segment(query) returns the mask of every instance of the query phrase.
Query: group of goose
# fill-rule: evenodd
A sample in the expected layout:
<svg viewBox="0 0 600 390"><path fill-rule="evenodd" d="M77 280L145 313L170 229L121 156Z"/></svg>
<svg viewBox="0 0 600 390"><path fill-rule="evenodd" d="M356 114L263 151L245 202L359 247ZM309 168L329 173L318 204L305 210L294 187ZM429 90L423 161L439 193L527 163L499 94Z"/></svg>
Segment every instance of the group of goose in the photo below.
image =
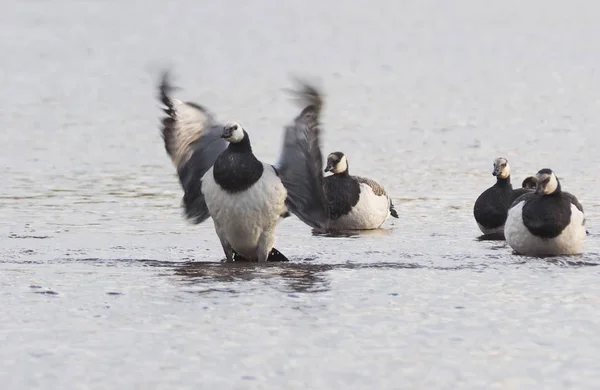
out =
<svg viewBox="0 0 600 390"><path fill-rule="evenodd" d="M322 95L315 86L300 81L292 92L302 107L301 112L284 129L284 141L279 161L275 166L262 162L253 154L249 134L239 122L219 123L206 107L190 102L184 102L170 96L174 89L170 82L169 72L164 72L159 87L159 98L165 106L161 130L166 151L176 168L184 192L183 205L185 215L190 222L197 224L212 218L227 261L287 261L286 257L274 248L275 230L280 220L293 214L319 232L377 229L391 216L398 218L394 205L383 187L373 180L349 174L348 158L341 152L334 152L328 155L324 170L320 145L320 116L323 103ZM332 172L325 178L324 172Z"/></svg>
<svg viewBox="0 0 600 390"><path fill-rule="evenodd" d="M476 200L473 210L475 219L484 236L492 236L505 238L508 245L517 253L532 256L548 256L577 254L581 252L587 232L585 226L586 221L582 205L573 194L562 190L560 182L554 172L547 168L539 170L535 176L530 176L523 180L522 188L512 189L510 176L511 170L506 158L500 157L494 161L492 174L496 177L496 183L481 194Z"/></svg>
<svg viewBox="0 0 600 390"><path fill-rule="evenodd" d="M159 85L159 99L164 104L161 131L166 151L176 168L184 194L182 202L185 216L191 223L198 224L212 218L227 261L287 261L286 257L274 247L275 231L280 220L293 214L318 232L366 230L379 228L390 216L399 218L392 201L381 184L371 179L350 175L348 160L344 153L338 151L328 154L324 170L320 145L320 116L323 103L322 93L313 85L300 81L292 91L302 110L284 129L284 140L278 163L273 165L260 161L253 153L249 135L239 122L219 122L207 108L192 102L185 102L172 97L173 87L170 82L169 72L164 72ZM521 189L513 190L510 181L510 168L505 158L497 158L494 163L495 185L481 194L474 206L475 219L484 235L501 235L516 252L528 255L552 255L577 253L581 248L586 232L582 207L574 196L561 190L560 184L554 173L547 169L540 170L536 176L527 178Z"/></svg>

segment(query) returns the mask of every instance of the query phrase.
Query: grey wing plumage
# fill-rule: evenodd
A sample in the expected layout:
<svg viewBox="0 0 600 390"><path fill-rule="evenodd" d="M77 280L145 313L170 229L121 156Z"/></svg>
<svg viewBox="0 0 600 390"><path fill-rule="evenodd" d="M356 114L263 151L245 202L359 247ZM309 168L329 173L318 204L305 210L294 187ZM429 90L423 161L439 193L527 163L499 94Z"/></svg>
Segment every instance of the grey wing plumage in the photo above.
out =
<svg viewBox="0 0 600 390"><path fill-rule="evenodd" d="M373 190L374 194L378 196L383 196L381 195L387 196L387 194L385 190L380 184L375 181L371 179L355 176L355 177L359 183L365 184L369 186Z"/></svg>
<svg viewBox="0 0 600 390"><path fill-rule="evenodd" d="M314 228L321 228L325 226L328 218L327 205L323 188L323 163L320 145L320 114L322 107L322 99L321 94L314 86L298 81L299 87L292 92L303 108L302 112L285 129L283 147L277 169L281 180L288 193L286 205L290 211L305 223Z"/></svg>
<svg viewBox="0 0 600 390"><path fill-rule="evenodd" d="M222 130L222 126L216 123L212 115L203 107L191 102L184 102L171 98L170 94L174 88L169 82L169 73L164 72L159 88L159 98L165 106L164 110L167 116L163 118L161 130L166 151L176 168L184 192L183 203L186 217L193 223L200 223L204 221L210 216L201 189L201 180L203 176L213 165L218 155L226 149L227 145L226 141L220 137Z"/></svg>

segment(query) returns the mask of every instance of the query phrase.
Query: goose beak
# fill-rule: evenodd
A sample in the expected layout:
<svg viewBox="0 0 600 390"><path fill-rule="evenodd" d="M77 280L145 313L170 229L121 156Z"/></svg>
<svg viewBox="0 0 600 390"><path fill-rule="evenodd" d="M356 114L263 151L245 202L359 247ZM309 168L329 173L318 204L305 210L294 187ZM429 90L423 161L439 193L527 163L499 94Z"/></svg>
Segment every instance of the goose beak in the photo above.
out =
<svg viewBox="0 0 600 390"><path fill-rule="evenodd" d="M535 194L540 195L544 193L544 189L543 185L542 185L539 183L536 185Z"/></svg>
<svg viewBox="0 0 600 390"><path fill-rule="evenodd" d="M232 132L231 128L224 128L222 134L221 133L221 138L230 138L232 134Z"/></svg>
<svg viewBox="0 0 600 390"><path fill-rule="evenodd" d="M328 163L326 166L326 169L325 167L324 172L330 172L333 168L332 164Z"/></svg>

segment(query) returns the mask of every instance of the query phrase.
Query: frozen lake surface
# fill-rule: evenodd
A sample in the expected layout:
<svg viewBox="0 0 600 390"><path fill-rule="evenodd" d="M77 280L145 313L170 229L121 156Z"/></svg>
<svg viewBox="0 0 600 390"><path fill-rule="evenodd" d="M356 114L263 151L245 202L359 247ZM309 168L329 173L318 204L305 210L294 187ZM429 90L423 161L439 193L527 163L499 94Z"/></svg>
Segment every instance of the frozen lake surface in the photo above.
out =
<svg viewBox="0 0 600 390"><path fill-rule="evenodd" d="M0 38L0 124L4 134L0 147L0 294L4 313L0 318L0 382L4 389L534 389L600 389L600 284L599 168L600 132L600 5L593 1L377 1L114 1L6 1L0 17L4 33ZM299 112L282 89L292 86L290 75L314 78L325 92L323 153L340 150L347 154L352 173L378 179L392 196L401 219L389 220L380 231L349 237L318 237L295 217L281 222L275 245L292 260L286 264L226 264L211 221L192 227L181 218L181 189L158 132L159 104L155 97L158 74L165 65L173 68L179 97L208 106L222 120L239 120L252 136L255 154L265 161L277 161L284 125ZM544 260L515 256L503 241L481 241L471 210L476 197L493 183L492 160L499 155L510 159L515 185L545 166L557 172L564 189L577 195L585 208L589 232L582 256Z"/></svg>

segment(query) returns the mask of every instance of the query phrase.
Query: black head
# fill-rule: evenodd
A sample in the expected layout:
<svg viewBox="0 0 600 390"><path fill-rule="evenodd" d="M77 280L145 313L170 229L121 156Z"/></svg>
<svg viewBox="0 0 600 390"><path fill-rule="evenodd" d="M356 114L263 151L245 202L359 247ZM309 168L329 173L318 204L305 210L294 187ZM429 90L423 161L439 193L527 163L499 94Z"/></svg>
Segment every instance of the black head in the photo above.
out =
<svg viewBox="0 0 600 390"><path fill-rule="evenodd" d="M537 180L535 176L530 176L526 178L525 178L522 183L522 188L531 189L536 189L537 184Z"/></svg>
<svg viewBox="0 0 600 390"><path fill-rule="evenodd" d="M346 172L348 169L348 165L347 160L343 152L332 152L327 158L327 162L326 167L324 171L327 172L331 172L335 174Z"/></svg>

